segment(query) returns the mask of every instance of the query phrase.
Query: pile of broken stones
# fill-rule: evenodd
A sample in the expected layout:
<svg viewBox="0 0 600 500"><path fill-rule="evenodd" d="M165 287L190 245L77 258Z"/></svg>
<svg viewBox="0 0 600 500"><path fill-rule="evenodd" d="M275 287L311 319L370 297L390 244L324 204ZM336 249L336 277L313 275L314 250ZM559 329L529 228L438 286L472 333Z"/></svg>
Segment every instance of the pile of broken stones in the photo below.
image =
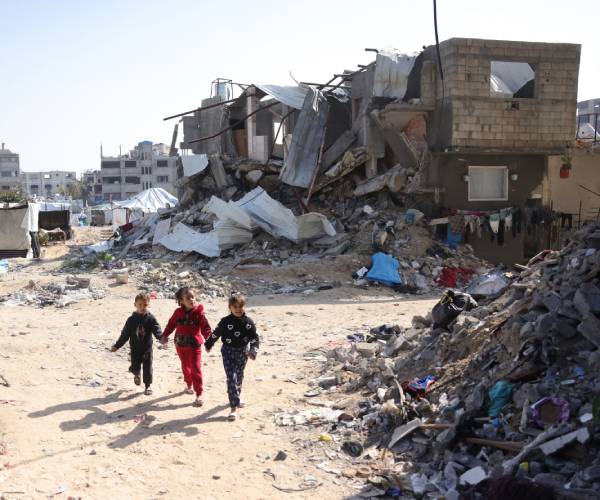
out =
<svg viewBox="0 0 600 500"><path fill-rule="evenodd" d="M375 328L328 352L322 375L306 397L319 396L322 409L276 416L278 425L322 425L345 463L329 471L335 474L367 482L360 494L365 497L436 498L600 498L600 225L594 224L581 229L562 250L546 254L544 259L527 267L501 296L461 315L445 330L432 328L430 318L415 317L410 328L387 326Z"/></svg>

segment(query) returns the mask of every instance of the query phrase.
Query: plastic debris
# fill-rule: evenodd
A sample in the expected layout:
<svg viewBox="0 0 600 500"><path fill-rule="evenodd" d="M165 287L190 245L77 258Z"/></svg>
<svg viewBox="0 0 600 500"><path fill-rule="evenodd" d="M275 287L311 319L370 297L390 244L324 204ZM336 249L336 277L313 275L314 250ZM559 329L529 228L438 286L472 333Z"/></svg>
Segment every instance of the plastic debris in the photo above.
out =
<svg viewBox="0 0 600 500"><path fill-rule="evenodd" d="M570 415L570 411L568 402L561 398L557 397L546 397L541 399L531 406L531 415L532 419L537 426L541 428L545 428L555 424L568 421Z"/></svg>
<svg viewBox="0 0 600 500"><path fill-rule="evenodd" d="M514 385L502 380L497 382L490 390L488 394L490 399L490 403L488 411L488 415L493 418L497 418L499 415L502 409L510 400L514 389Z"/></svg>

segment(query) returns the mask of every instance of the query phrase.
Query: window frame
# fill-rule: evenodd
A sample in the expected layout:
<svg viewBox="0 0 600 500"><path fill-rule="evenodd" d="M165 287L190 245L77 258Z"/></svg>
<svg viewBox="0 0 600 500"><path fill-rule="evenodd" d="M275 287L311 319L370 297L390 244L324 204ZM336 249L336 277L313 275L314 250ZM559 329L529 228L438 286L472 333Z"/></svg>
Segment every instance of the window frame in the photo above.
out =
<svg viewBox="0 0 600 500"><path fill-rule="evenodd" d="M467 198L469 202L481 202L504 201L508 201L509 197L509 169L507 165L468 165L468 173L469 179L467 191ZM487 171L494 170L502 169L504 173L504 189L505 197L499 198L473 198L471 191L472 181L472 170Z"/></svg>

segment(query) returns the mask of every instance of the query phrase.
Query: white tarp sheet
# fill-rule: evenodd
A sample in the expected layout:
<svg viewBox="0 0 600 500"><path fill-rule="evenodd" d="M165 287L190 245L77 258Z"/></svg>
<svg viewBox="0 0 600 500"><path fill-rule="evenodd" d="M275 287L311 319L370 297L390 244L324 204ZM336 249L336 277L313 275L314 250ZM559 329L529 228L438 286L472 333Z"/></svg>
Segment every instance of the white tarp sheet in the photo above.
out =
<svg viewBox="0 0 600 500"><path fill-rule="evenodd" d="M172 208L178 204L178 199L162 188L150 188L124 201L119 202L115 202L115 204L122 208L126 208L130 210L136 210L145 213L153 213L158 212L159 209Z"/></svg>
<svg viewBox="0 0 600 500"><path fill-rule="evenodd" d="M27 224L26 220L28 216L28 206L18 208L0 209L0 250L29 250L31 245L28 227L22 227Z"/></svg>
<svg viewBox="0 0 600 500"><path fill-rule="evenodd" d="M127 209L123 208L114 208L112 211L112 225L113 229L115 229L126 224L127 224L128 220L127 215Z"/></svg>
<svg viewBox="0 0 600 500"><path fill-rule="evenodd" d="M42 202L44 203L39 203L40 207L40 211L44 212L57 211L71 211L71 203L59 202Z"/></svg>
<svg viewBox="0 0 600 500"><path fill-rule="evenodd" d="M172 233L155 240L172 251L193 251L209 257L218 257L222 250L231 248L238 244L249 243L253 237L253 231L258 227L277 237L283 237L296 242L326 236L334 236L336 231L326 217L317 213L311 213L296 217L293 212L271 197L261 188L256 188L237 202L226 202L213 196L202 210L214 214L219 220L213 224L214 229L208 233L199 233L181 223L175 226Z"/></svg>
<svg viewBox="0 0 600 500"><path fill-rule="evenodd" d="M108 251L113 248L114 244L114 240L106 240L83 248L83 252L86 254L95 253L104 253Z"/></svg>
<svg viewBox="0 0 600 500"><path fill-rule="evenodd" d="M491 61L491 68L490 84L492 95L499 96L511 97L528 82L535 78L535 72L528 63L524 62L498 61Z"/></svg>
<svg viewBox="0 0 600 500"><path fill-rule="evenodd" d="M377 97L385 97L402 99L406 93L409 75L415 63L416 57L401 53L392 48L387 48L382 50L377 54L374 74L373 95Z"/></svg>
<svg viewBox="0 0 600 500"><path fill-rule="evenodd" d="M159 243L162 238L166 236L169 232L171 224L171 219L170 217L166 219L159 220L156 226L155 230L152 244L155 245Z"/></svg>
<svg viewBox="0 0 600 500"><path fill-rule="evenodd" d="M301 109L309 89L305 87L295 86L284 86L268 84L268 85L253 84L258 88L281 103L296 109Z"/></svg>
<svg viewBox="0 0 600 500"><path fill-rule="evenodd" d="M22 228L28 231L35 232L39 231L39 220L40 204L36 203L28 203L28 207L21 225Z"/></svg>
<svg viewBox="0 0 600 500"><path fill-rule="evenodd" d="M173 251L180 252L189 252L193 251L209 257L218 257L220 254L220 250L214 230L208 233L200 233L186 226L180 222L174 227L173 232L164 237L160 240L160 244Z"/></svg>
<svg viewBox="0 0 600 500"><path fill-rule="evenodd" d="M257 226L246 211L240 206L239 202L226 202L215 196L212 196L208 203L203 207L203 211L214 214L221 220L228 220L235 224L248 230L253 230L257 228Z"/></svg>
<svg viewBox="0 0 600 500"><path fill-rule="evenodd" d="M262 188L257 187L237 202L252 218L262 229L276 237L283 237L295 242L305 239L310 239L328 235L332 236L336 234L335 230L325 217L320 214L311 213L296 217L291 210L272 198Z"/></svg>
<svg viewBox="0 0 600 500"><path fill-rule="evenodd" d="M196 175L204 171L208 167L209 163L208 156L205 154L200 154L196 155L185 155L181 156L183 167L184 177L190 177Z"/></svg>

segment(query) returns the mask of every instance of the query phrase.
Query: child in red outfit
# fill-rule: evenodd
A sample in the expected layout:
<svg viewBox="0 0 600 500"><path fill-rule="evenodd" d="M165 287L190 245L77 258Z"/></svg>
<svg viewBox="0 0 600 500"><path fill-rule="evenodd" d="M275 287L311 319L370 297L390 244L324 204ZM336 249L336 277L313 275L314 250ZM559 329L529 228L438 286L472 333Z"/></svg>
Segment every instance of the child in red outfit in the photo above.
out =
<svg viewBox="0 0 600 500"><path fill-rule="evenodd" d="M205 340L211 336L211 329L205 315L203 306L196 303L194 291L188 287L182 287L177 292L175 296L179 306L174 312L167 325L161 338L161 343L165 345L168 341L168 337L175 329L175 339L176 349L181 362L184 380L187 386L186 392L190 394L196 393L195 406L202 406L203 402L201 398L203 391L201 365L201 347Z"/></svg>

